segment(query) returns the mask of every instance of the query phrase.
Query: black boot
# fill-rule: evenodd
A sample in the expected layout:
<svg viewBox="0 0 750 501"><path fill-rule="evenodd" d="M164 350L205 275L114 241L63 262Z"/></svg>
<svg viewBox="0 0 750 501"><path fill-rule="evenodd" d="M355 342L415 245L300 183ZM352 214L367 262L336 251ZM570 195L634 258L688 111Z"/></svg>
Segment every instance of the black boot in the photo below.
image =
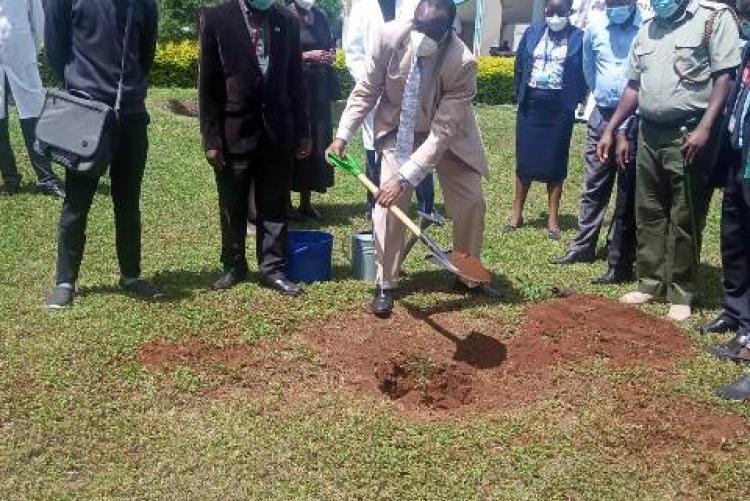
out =
<svg viewBox="0 0 750 501"><path fill-rule="evenodd" d="M750 400L750 374L747 374L737 381L716 391L716 395L725 399L739 401L745 401Z"/></svg>
<svg viewBox="0 0 750 501"><path fill-rule="evenodd" d="M371 305L372 312L377 316L381 318L386 318L390 316L394 307L394 297L393 290L389 289L383 289L377 286Z"/></svg>

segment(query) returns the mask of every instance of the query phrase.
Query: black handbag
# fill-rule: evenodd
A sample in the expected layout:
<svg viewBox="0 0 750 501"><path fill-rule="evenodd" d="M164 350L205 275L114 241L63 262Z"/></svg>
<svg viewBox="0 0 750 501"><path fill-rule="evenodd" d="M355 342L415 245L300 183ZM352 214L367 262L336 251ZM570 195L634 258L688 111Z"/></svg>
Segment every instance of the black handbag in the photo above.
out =
<svg viewBox="0 0 750 501"><path fill-rule="evenodd" d="M118 124L118 117L121 106L126 59L133 19L133 1L129 0L127 18L123 46L123 50L120 75L116 100L114 108L104 103L95 100L83 92L77 91L49 90L36 129L36 139L34 147L37 153L75 173L89 177L98 178L105 174L111 161Z"/></svg>

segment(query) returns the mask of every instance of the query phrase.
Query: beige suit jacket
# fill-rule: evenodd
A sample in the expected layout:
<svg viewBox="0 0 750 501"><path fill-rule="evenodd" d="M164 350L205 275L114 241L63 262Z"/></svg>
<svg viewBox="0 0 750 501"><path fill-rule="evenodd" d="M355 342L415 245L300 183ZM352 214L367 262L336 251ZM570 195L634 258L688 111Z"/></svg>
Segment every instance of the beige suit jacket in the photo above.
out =
<svg viewBox="0 0 750 501"><path fill-rule="evenodd" d="M476 90L477 66L475 58L458 36L452 33L449 42L435 55L436 61L422 76L421 97L421 115L427 117L426 139L417 146L410 160L423 169L434 170L446 152L450 152L484 177L488 175L487 159L472 105ZM375 110L375 132L376 144L381 150L383 140L397 130L400 121L401 107L406 81L411 69L413 53L410 40L411 22L396 21L385 25L375 40L372 50L372 56L367 63L366 74L353 90L341 118L337 137L349 141L353 133L363 122L370 111ZM417 134L418 142L426 135Z"/></svg>

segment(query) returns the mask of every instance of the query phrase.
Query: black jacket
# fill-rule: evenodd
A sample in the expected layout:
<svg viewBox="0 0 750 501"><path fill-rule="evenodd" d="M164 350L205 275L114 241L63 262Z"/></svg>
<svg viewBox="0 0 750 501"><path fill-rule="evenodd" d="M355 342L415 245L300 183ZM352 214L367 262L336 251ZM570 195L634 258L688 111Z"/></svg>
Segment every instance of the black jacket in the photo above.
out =
<svg viewBox="0 0 750 501"><path fill-rule="evenodd" d="M729 123L742 87L741 85L744 69L750 65L750 43L743 50L741 62L734 85L728 97L721 124L719 153L711 174L710 183L712 187L725 188L730 184L738 182L744 175L744 166L747 162L750 137L750 127L745 127L744 147L741 151L735 150L731 143L731 138L728 131ZM750 195L750 185L745 188L746 195Z"/></svg>
<svg viewBox="0 0 750 501"><path fill-rule="evenodd" d="M45 0L45 46L51 67L69 90L78 90L89 94L94 99L114 106L121 70L123 43L127 16L128 0ZM147 79L153 63L157 39L158 23L158 12L155 0L133 0L134 12L125 65L122 106L122 114L145 112L145 100L147 93Z"/></svg>
<svg viewBox="0 0 750 501"><path fill-rule="evenodd" d="M200 40L201 46L199 87L201 131L205 150L222 150L228 153L241 155L248 153L257 147L262 132L280 148L291 150L298 140L309 136L305 85L302 73L302 56L300 46L300 28L297 19L284 8L275 5L267 12L270 42L269 66L265 78L254 55L254 49L242 8L237 0L231 0L224 4L202 11Z"/></svg>

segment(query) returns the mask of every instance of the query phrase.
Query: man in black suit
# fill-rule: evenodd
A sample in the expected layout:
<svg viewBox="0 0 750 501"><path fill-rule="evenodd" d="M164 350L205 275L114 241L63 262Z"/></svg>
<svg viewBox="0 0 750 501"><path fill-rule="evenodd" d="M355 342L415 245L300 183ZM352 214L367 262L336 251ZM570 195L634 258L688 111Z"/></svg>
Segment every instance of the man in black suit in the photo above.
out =
<svg viewBox="0 0 750 501"><path fill-rule="evenodd" d="M748 165L750 145L750 48L747 44L743 50L742 63L738 72L734 89L728 100L723 128L726 132L715 171L715 179L724 190L721 227L722 247L722 263L724 283L724 311L715 321L700 327L702 333L736 332L735 337L728 343L711 348L710 352L721 359L750 365L750 171ZM750 400L750 372L737 381L716 391L719 397L734 400ZM750 37L750 0L741 0L738 5L741 19L741 35L747 41Z"/></svg>
<svg viewBox="0 0 750 501"><path fill-rule="evenodd" d="M298 296L303 290L287 279L285 252L287 225L287 197L291 187L292 151L300 158L308 157L311 149L301 58L299 23L287 10L276 5L274 0L231 0L221 5L205 9L201 16L201 51L199 86L201 131L207 160L215 169L221 214L223 276L213 285L216 291L231 288L247 277L248 268L245 253L249 194L253 183L257 208L256 252L263 283L285 295Z"/></svg>

